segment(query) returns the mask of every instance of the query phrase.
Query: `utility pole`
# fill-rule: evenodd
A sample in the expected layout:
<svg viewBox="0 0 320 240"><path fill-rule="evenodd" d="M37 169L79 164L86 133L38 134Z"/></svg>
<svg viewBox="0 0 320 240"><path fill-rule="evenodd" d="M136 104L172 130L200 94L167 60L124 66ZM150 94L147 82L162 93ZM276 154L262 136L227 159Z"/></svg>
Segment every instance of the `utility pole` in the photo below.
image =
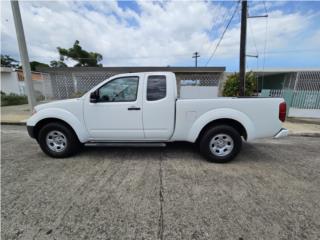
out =
<svg viewBox="0 0 320 240"><path fill-rule="evenodd" d="M192 57L193 58L195 58L195 66L197 69L197 60L200 56L198 52L195 52Z"/></svg>
<svg viewBox="0 0 320 240"><path fill-rule="evenodd" d="M30 108L31 112L36 104L36 101L32 82L32 78L29 60L27 49L24 32L23 27L18 0L11 0L11 4L13 15L15 26L17 37L19 49L22 66L24 77L25 84L27 92L28 97L28 101Z"/></svg>
<svg viewBox="0 0 320 240"><path fill-rule="evenodd" d="M241 15L241 24L240 43L240 57L239 76L239 90L240 90L239 94L240 96L244 96L245 94L245 78L246 58L246 43L247 23L247 0L242 0Z"/></svg>

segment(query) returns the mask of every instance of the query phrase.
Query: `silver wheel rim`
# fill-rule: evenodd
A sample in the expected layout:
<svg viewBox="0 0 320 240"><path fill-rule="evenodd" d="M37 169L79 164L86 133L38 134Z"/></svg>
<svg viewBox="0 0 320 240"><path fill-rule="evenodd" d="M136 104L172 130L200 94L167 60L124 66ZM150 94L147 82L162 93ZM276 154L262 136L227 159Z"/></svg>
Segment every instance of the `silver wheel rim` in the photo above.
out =
<svg viewBox="0 0 320 240"><path fill-rule="evenodd" d="M213 155L217 156L222 157L226 156L231 153L234 147L234 142L232 138L227 134L217 134L211 139L210 144L210 150Z"/></svg>
<svg viewBox="0 0 320 240"><path fill-rule="evenodd" d="M56 130L49 132L46 137L46 143L49 149L55 152L60 152L64 151L67 145L67 139L65 135L65 134L60 131Z"/></svg>

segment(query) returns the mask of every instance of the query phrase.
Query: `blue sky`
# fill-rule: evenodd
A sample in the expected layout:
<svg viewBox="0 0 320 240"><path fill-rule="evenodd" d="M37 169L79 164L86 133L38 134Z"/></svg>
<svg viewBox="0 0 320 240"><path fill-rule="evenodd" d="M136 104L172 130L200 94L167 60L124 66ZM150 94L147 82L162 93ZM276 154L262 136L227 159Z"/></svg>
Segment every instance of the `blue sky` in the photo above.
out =
<svg viewBox="0 0 320 240"><path fill-rule="evenodd" d="M76 38L86 50L98 52L104 55L103 66L193 66L195 61L191 57L194 51L200 52L199 66L226 66L228 71L237 71L239 63L240 12L239 8L211 62L207 62L216 46L227 23L237 5L237 1L137 1L39 1L22 1L20 5L29 51L30 59L47 63L58 58L56 46L71 47ZM256 15L266 14L266 8L269 18L248 19L247 48L247 53L257 55L259 58L247 58L247 68L309 68L320 67L320 1L266 1L264 5L263 1L249 1L249 15ZM19 57L11 10L9 1L1 2L1 53L10 55L18 59ZM74 63L69 61L70 66Z"/></svg>

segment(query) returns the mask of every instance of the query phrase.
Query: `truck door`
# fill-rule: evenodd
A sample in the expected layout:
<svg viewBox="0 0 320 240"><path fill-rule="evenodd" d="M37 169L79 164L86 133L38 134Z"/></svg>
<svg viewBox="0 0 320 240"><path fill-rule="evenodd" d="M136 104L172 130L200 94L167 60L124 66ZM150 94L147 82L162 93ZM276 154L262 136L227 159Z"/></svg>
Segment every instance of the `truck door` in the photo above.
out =
<svg viewBox="0 0 320 240"><path fill-rule="evenodd" d="M172 75L166 74L147 74L145 80L144 87L145 93L143 99L143 118L144 132L146 140L168 140L171 136L174 130L175 112L175 96L174 92L175 88L172 87L172 84L176 84L175 79Z"/></svg>
<svg viewBox="0 0 320 240"><path fill-rule="evenodd" d="M84 118L86 126L92 140L121 141L140 140L144 139L142 119L142 108L143 74L138 74L114 78L107 82L96 90L98 94L98 101L95 103L90 102L90 97L86 98L84 104Z"/></svg>

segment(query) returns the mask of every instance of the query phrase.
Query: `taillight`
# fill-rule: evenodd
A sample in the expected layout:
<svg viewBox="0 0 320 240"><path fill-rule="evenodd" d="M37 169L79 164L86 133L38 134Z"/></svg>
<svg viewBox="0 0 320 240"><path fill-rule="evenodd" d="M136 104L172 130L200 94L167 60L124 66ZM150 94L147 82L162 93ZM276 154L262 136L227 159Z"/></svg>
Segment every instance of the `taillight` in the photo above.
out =
<svg viewBox="0 0 320 240"><path fill-rule="evenodd" d="M279 119L283 122L285 121L286 115L286 104L287 103L283 102L279 104Z"/></svg>

